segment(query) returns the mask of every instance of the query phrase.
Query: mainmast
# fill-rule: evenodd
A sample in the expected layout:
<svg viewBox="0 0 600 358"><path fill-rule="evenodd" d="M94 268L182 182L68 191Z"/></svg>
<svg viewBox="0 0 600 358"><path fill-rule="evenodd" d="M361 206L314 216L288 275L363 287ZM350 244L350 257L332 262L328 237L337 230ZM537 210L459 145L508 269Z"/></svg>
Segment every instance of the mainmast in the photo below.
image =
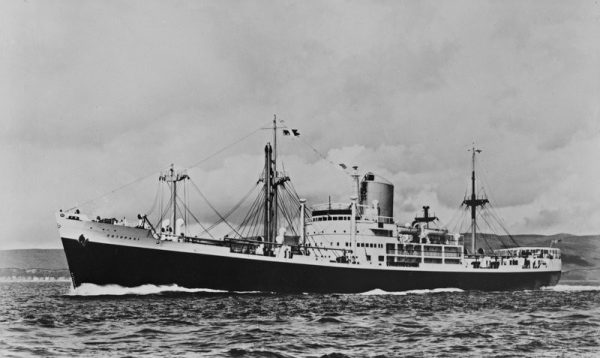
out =
<svg viewBox="0 0 600 358"><path fill-rule="evenodd" d="M278 200L277 180L277 132L277 128L276 115L274 115L273 120L273 156L272 160L273 170L272 180L273 190L272 194L274 205L272 202L273 212L273 224L272 235L273 237L278 235Z"/></svg>
<svg viewBox="0 0 600 358"><path fill-rule="evenodd" d="M269 142L265 147L265 161L264 180L265 192L264 215L264 235L265 241L270 243L274 242L275 237L278 232L278 186L289 180L289 177L285 176L280 177L277 171L277 129L278 129L276 116L274 116L273 123L273 147Z"/></svg>
<svg viewBox="0 0 600 358"><path fill-rule="evenodd" d="M272 210L271 203L272 197L271 193L272 187L272 181L271 167L272 148L269 142L265 147L265 158L264 181L265 194L264 209L264 236L265 242L271 242L271 230Z"/></svg>
<svg viewBox="0 0 600 358"><path fill-rule="evenodd" d="M482 206L489 202L488 199L482 198L477 198L475 190L475 157L476 153L480 153L483 151L474 147L468 150L472 152L472 172L471 181L472 187L471 198L463 200L463 204L471 208L471 220L472 244L471 248L472 254L476 254L476 232L477 228L476 221L476 209L478 206Z"/></svg>

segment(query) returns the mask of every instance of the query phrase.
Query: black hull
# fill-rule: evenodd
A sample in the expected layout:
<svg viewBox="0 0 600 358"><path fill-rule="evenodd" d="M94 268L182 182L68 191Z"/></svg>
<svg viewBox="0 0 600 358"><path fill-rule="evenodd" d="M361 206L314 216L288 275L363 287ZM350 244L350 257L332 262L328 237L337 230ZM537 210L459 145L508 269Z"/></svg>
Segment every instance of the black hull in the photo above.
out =
<svg viewBox="0 0 600 358"><path fill-rule="evenodd" d="M329 293L358 293L378 289L389 291L401 291L421 289L448 288L491 291L533 289L558 284L561 272L477 273L437 272L360 269L285 263L171 251L87 242L85 247L75 240L62 238L65 251L74 286L89 283L100 285L115 284L127 287L133 287L146 284L163 285L173 285L190 288L206 288L231 291L302 292Z"/></svg>

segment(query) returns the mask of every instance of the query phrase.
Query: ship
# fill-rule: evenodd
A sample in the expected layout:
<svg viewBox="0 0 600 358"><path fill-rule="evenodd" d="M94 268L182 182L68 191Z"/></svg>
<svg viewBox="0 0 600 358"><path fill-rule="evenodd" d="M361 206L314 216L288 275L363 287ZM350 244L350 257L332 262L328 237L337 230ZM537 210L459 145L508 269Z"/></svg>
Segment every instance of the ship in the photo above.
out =
<svg viewBox="0 0 600 358"><path fill-rule="evenodd" d="M231 228L231 234L219 236L212 235L209 228L193 236L182 222L184 217L194 216L184 202L181 187L191 180L186 170L178 170L172 166L158 177L159 183L167 188L169 199L161 200L157 219L153 220L146 214L137 214L138 222L131 223L113 218L89 217L77 207L56 213L57 224L74 288L87 284L133 287L150 284L240 292L253 291L291 293L360 293L378 289L390 292L429 289L452 288L487 291L537 289L558 284L561 274L561 253L558 247L535 247L515 246L491 250L478 246L477 210L489 204L488 199L476 196L475 156L481 151L472 146L471 194L461 203L471 214L471 232L454 233L436 224L438 220L428 206L423 206L423 213L407 224L394 218L394 185L383 177L371 172L360 175L356 166L349 174L352 188L347 201L310 205L296 193L289 176L278 166L277 149L277 133L297 135L297 131L281 126L273 119L273 146L269 141L264 148L264 167L256 185L260 190L244 218L236 224L227 221L228 214L217 213L220 221Z"/></svg>

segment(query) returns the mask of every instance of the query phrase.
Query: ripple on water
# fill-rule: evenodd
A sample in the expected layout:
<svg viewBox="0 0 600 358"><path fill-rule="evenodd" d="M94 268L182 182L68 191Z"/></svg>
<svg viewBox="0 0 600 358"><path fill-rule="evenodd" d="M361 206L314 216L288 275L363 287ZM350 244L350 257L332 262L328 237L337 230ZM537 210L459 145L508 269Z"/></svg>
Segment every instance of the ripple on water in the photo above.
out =
<svg viewBox="0 0 600 358"><path fill-rule="evenodd" d="M147 356L157 352L165 355L271 357L306 356L317 357L394 356L401 352L409 356L487 356L500 350L508 356L538 355L566 352L575 355L595 354L599 349L598 332L600 325L600 290L560 288L552 290L505 292L428 292L388 293L379 291L356 295L283 295L259 293L190 292L170 287L167 291L153 287L140 289L96 288L93 295L70 296L68 283L49 283L0 283L0 333L0 355L84 356L102 356L117 351L120 356Z"/></svg>

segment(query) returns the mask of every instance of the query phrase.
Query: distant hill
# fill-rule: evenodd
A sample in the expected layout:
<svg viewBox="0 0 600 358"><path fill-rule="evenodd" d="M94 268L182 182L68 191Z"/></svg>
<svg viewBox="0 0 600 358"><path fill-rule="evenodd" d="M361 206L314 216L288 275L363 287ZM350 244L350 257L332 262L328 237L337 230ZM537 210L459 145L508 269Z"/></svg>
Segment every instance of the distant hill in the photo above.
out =
<svg viewBox="0 0 600 358"><path fill-rule="evenodd" d="M20 250L0 250L0 279L38 279L42 278L61 279L65 279L70 277L65 255L63 249L24 249Z"/></svg>
<svg viewBox="0 0 600 358"><path fill-rule="evenodd" d="M549 236L532 234L524 235L513 235L512 238L521 246L549 246L553 240L560 240L556 246L561 249L563 262L563 281L595 281L600 283L600 235L577 236L563 233ZM24 249L20 250L0 250L0 278L15 277L69 277L68 268L64 251L60 249ZM485 234L480 246L486 247L485 241L494 249L503 247L502 243L508 244L512 241L509 237ZM468 235L467 233L465 245L469 246Z"/></svg>

